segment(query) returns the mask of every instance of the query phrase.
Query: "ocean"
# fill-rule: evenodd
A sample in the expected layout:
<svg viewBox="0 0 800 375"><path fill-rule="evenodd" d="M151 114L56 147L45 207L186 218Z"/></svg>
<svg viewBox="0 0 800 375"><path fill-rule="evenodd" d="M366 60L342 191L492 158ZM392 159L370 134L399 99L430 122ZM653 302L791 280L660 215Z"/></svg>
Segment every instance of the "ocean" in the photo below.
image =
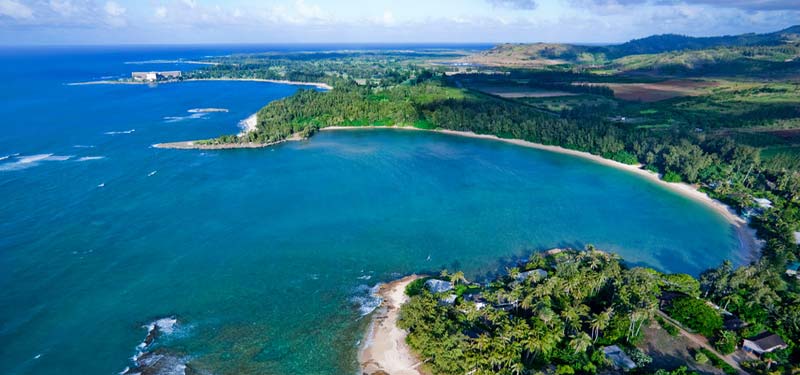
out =
<svg viewBox="0 0 800 375"><path fill-rule="evenodd" d="M302 87L252 82L198 82L156 85L67 85L72 82L118 78L136 70L197 69L196 65L166 63L139 65L141 61L185 59L276 49L334 49L330 46L134 46L126 47L31 47L0 50L0 128L0 374L115 374L133 366L132 357L148 352L173 359L175 370L187 365L203 374L356 374L356 354L371 311L378 303L369 292L377 284L408 274L463 269L471 280L485 280L536 250L567 246L581 248L589 244L620 254L631 266L644 265L671 272L698 273L725 260L743 261L735 230L715 211L637 176L578 158L486 140L399 130L357 130L322 132L309 140L260 149L211 151L154 149L151 144L211 137L239 132L238 123L270 101L288 96ZM155 324L161 333L145 347L138 347ZM227 111L202 112L209 107Z"/></svg>

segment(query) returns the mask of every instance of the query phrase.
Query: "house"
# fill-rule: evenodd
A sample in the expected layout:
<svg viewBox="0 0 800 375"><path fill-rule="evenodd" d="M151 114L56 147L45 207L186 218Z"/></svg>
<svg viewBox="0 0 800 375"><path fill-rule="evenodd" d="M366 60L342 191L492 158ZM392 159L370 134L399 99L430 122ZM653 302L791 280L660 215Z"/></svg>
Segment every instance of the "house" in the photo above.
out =
<svg viewBox="0 0 800 375"><path fill-rule="evenodd" d="M794 232L793 235L794 235L794 239L796 244L800 245L800 232Z"/></svg>
<svg viewBox="0 0 800 375"><path fill-rule="evenodd" d="M453 285L451 282L435 279L430 279L425 282L425 287L432 293L441 293L449 291L453 289Z"/></svg>
<svg viewBox="0 0 800 375"><path fill-rule="evenodd" d="M723 314L723 326L726 330L733 331L739 331L747 326L747 323L743 321L735 315L729 313L727 314Z"/></svg>
<svg viewBox="0 0 800 375"><path fill-rule="evenodd" d="M616 369L629 370L636 368L636 365L633 361L622 349L615 345L607 346L603 348L604 355L612 364Z"/></svg>
<svg viewBox="0 0 800 375"><path fill-rule="evenodd" d="M766 353L787 348L788 346L781 337L776 334L765 331L757 335L743 340L742 350L760 355Z"/></svg>
<svg viewBox="0 0 800 375"><path fill-rule="evenodd" d="M181 71L164 71L162 72L157 72L157 78L160 79L176 79L181 77Z"/></svg>
<svg viewBox="0 0 800 375"><path fill-rule="evenodd" d="M134 81L147 82L154 82L162 80L171 80L176 79L181 77L181 71L164 71L162 72L132 72L131 76Z"/></svg>
<svg viewBox="0 0 800 375"><path fill-rule="evenodd" d="M131 75L133 80L136 81L155 82L158 78L158 77L156 72L132 72Z"/></svg>
<svg viewBox="0 0 800 375"><path fill-rule="evenodd" d="M541 280L547 277L548 273L544 270L540 269L536 269L524 272L520 272L515 278L515 281L522 282L532 277L537 277L536 281L537 280Z"/></svg>
<svg viewBox="0 0 800 375"><path fill-rule="evenodd" d="M800 262L795 262L788 265L786 270L785 272L788 276L792 277L800 278Z"/></svg>
<svg viewBox="0 0 800 375"><path fill-rule="evenodd" d="M443 297L439 299L439 304L444 305L453 305L457 299L457 295L455 294L450 294L448 295Z"/></svg>
<svg viewBox="0 0 800 375"><path fill-rule="evenodd" d="M477 310L480 310L486 307L489 303L482 295L478 294L469 294L464 296L464 301L469 301L474 303Z"/></svg>
<svg viewBox="0 0 800 375"><path fill-rule="evenodd" d="M770 209L774 206L772 206L772 202L768 199L764 198L755 198L754 200L757 205L762 209Z"/></svg>

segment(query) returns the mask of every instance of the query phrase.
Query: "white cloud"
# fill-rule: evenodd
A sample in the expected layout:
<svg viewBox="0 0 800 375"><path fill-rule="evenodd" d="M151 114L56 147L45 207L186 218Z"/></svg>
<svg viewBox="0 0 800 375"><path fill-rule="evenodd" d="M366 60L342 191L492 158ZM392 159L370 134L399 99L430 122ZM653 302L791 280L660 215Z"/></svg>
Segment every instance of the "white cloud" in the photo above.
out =
<svg viewBox="0 0 800 375"><path fill-rule="evenodd" d="M188 7L192 9L196 8L197 7L197 3L196 0L182 0L182 3L186 5Z"/></svg>
<svg viewBox="0 0 800 375"><path fill-rule="evenodd" d="M64 17L70 16L74 14L78 11L77 7L69 0L50 0L49 5L50 9L56 13Z"/></svg>
<svg viewBox="0 0 800 375"><path fill-rule="evenodd" d="M166 7L162 6L159 6L155 8L155 10L154 14L157 19L163 19L167 17L168 13L168 11Z"/></svg>
<svg viewBox="0 0 800 375"><path fill-rule="evenodd" d="M0 0L0 16L5 16L20 20L28 20L33 19L33 10L29 7L21 3L16 0Z"/></svg>
<svg viewBox="0 0 800 375"><path fill-rule="evenodd" d="M107 1L105 4L104 9L107 15L111 16L112 17L119 17L124 15L126 11L126 9L114 1Z"/></svg>

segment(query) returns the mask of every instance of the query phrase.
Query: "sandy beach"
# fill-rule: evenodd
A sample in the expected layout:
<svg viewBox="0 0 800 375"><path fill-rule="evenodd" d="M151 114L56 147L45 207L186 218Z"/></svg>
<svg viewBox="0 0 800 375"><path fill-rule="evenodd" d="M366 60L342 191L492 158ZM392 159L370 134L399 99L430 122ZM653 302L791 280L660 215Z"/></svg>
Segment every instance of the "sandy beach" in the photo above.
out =
<svg viewBox="0 0 800 375"><path fill-rule="evenodd" d="M717 212L733 225L736 230L745 261L759 259L762 243L756 236L755 230L749 227L747 221L741 217L730 207L710 197L706 194L698 190L697 186L684 183L671 183L661 180L658 174L641 168L641 165L629 165L586 152L568 149L562 147L542 144L516 139L506 139L491 135L478 134L471 132L439 129L429 130L412 127L373 127L369 126L359 127L333 126L319 129L323 131L369 129L396 129L433 132L472 138L486 139L514 144L521 146L580 157L590 161L633 173L643 177L674 192L703 204Z"/></svg>
<svg viewBox="0 0 800 375"><path fill-rule="evenodd" d="M383 300L382 304L372 316L372 321L359 353L358 358L362 374L371 375L422 375L423 373L418 369L420 362L409 349L405 342L406 332L397 326L400 307L409 299L405 294L405 286L420 277L414 274L381 286L378 294Z"/></svg>
<svg viewBox="0 0 800 375"><path fill-rule="evenodd" d="M255 113L240 122L239 124L242 129L239 136L247 135L246 134L256 130L257 124L257 113Z"/></svg>
<svg viewBox="0 0 800 375"><path fill-rule="evenodd" d="M94 85L119 84L124 85L149 85L166 84L186 82L213 81L232 81L255 82L275 83L280 84L304 86L311 86L325 90L332 90L333 88L328 84L317 82L302 82L283 80L262 79L248 78L198 78L196 79L170 80L152 82L121 80L104 80L68 83L67 86Z"/></svg>

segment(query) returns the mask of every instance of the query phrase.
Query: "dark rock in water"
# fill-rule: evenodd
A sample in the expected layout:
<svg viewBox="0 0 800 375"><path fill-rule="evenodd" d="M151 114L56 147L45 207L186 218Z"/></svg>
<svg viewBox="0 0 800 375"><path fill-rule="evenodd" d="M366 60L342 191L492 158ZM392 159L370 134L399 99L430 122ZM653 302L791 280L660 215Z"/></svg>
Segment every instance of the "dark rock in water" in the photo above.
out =
<svg viewBox="0 0 800 375"><path fill-rule="evenodd" d="M137 354L133 358L134 363L132 368L126 368L120 375L132 375L136 374L147 375L191 375L197 373L187 366L187 362L186 357L163 348L159 348L154 350L149 350L156 340L162 335L167 335L173 332L174 327L177 323L177 318L173 317L167 317L155 321L145 326L148 330L147 335L142 343L137 346Z"/></svg>
<svg viewBox="0 0 800 375"><path fill-rule="evenodd" d="M183 357L162 349L159 349L152 352L148 352L143 354L137 358L136 367L125 372L124 374L131 374L139 373L143 375L188 375L194 373L188 367Z"/></svg>

